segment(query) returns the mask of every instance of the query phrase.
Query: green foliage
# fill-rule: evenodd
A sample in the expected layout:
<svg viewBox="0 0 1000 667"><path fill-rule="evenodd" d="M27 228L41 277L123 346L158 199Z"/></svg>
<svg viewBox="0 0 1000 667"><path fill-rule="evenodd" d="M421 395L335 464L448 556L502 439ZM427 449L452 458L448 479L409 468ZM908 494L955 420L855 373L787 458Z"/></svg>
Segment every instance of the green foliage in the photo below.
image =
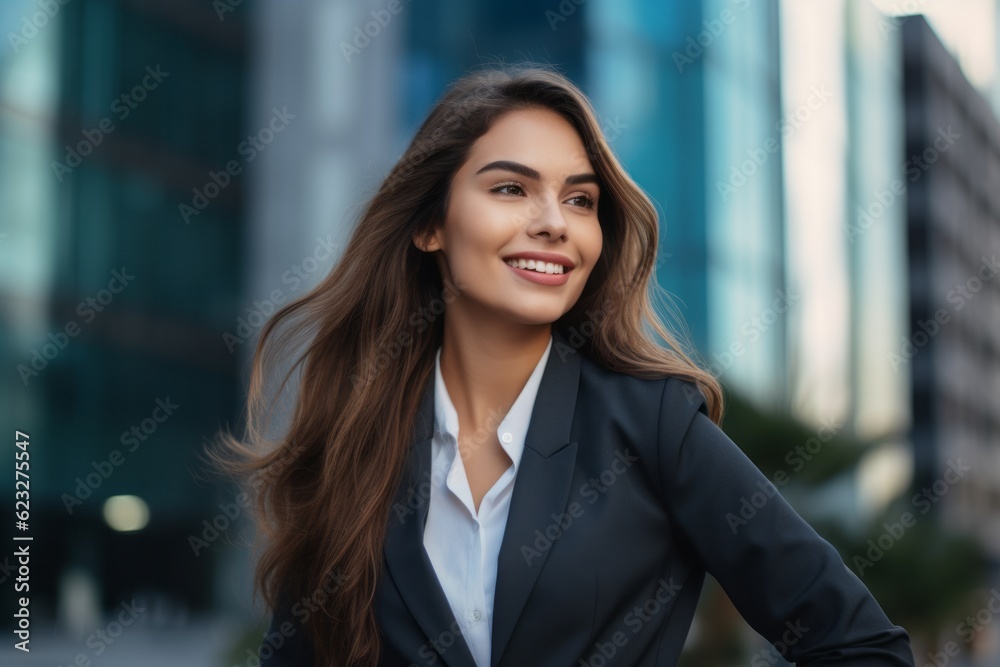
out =
<svg viewBox="0 0 1000 667"><path fill-rule="evenodd" d="M845 433L839 424L831 423L820 429L812 429L787 416L763 413L737 394L729 397L722 428L729 436L765 474L768 478L772 478L775 472L782 471L794 478L794 482L811 486L820 484L856 467L868 449L867 444ZM804 465L793 462L797 460L803 461Z"/></svg>
<svg viewBox="0 0 1000 667"><path fill-rule="evenodd" d="M904 500L905 495L871 523L861 537L849 535L838 525L816 525L817 529L836 547L850 569L862 579L890 618L910 631L932 637L962 616L970 594L982 581L986 565L985 555L979 543L971 536L947 530L938 520L934 512L922 515ZM916 521L908 527L900 520L906 512Z"/></svg>

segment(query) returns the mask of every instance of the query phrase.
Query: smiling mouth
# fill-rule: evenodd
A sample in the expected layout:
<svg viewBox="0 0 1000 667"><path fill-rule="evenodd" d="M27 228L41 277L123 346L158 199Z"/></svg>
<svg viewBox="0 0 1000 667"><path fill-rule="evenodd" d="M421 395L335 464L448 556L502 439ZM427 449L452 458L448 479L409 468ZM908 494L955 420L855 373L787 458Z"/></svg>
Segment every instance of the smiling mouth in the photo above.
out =
<svg viewBox="0 0 1000 667"><path fill-rule="evenodd" d="M565 274L572 270L560 264L538 261L531 259L506 259L505 263L515 268L533 271L540 274L559 275Z"/></svg>

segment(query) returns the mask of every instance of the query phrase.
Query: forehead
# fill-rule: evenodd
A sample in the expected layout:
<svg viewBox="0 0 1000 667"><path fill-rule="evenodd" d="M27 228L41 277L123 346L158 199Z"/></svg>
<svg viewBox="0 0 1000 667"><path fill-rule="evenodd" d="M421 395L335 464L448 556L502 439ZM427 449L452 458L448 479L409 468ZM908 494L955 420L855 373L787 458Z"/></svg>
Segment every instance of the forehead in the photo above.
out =
<svg viewBox="0 0 1000 667"><path fill-rule="evenodd" d="M471 150L466 167L473 170L490 161L498 159L512 160L537 169L544 176L554 176L572 172L593 171L582 138L571 123L558 113L547 109L530 108L513 110L504 114L496 120L490 129L476 141Z"/></svg>

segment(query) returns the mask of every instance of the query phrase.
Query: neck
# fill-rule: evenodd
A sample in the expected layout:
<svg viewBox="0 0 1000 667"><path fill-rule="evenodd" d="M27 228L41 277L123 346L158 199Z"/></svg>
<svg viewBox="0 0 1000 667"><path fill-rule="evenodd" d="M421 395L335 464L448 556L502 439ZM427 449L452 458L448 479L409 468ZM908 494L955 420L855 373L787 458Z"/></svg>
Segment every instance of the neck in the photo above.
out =
<svg viewBox="0 0 1000 667"><path fill-rule="evenodd" d="M463 439L472 432L484 428L489 432L496 429L495 422L490 429L490 423L503 418L515 401L544 353L552 334L551 325L518 325L513 327L487 331L456 326L446 316L441 354L441 374L458 416Z"/></svg>

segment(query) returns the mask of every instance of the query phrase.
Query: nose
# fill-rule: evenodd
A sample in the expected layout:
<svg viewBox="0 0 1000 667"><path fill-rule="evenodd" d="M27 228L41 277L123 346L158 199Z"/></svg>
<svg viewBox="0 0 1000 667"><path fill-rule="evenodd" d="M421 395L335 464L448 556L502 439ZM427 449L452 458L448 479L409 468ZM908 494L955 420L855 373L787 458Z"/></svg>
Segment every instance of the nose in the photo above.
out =
<svg viewBox="0 0 1000 667"><path fill-rule="evenodd" d="M532 236L546 236L551 239L563 238L568 229L568 225L557 197L547 192L536 199L536 204L531 212L527 228L528 234Z"/></svg>

